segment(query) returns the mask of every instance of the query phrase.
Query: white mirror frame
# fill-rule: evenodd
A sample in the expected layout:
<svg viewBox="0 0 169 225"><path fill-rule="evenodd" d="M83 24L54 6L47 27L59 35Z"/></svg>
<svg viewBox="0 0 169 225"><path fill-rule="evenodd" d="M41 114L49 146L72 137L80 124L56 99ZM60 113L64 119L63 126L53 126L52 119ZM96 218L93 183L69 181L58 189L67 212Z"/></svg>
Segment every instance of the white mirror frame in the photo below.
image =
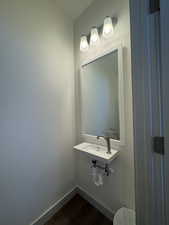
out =
<svg viewBox="0 0 169 225"><path fill-rule="evenodd" d="M114 45L110 48L110 44L106 49L104 45L103 51L97 52L94 54L89 54L89 56L85 55L84 59L82 60L80 72L80 77L83 73L83 67L88 64L102 57L115 51L118 51L118 69L119 75L118 79L119 87L119 110L120 130L120 140L111 139L111 144L112 148L118 149L120 150L125 144L125 115L124 96L124 80L123 61L123 48L121 42L120 44ZM83 110L82 111L81 97L80 99L80 109L81 113L80 118L81 116L80 126L81 134L83 141L94 143L97 143L97 139L96 136L90 135L83 132L82 128ZM105 142L102 140L101 144L105 145ZM81 89L80 92L81 94Z"/></svg>

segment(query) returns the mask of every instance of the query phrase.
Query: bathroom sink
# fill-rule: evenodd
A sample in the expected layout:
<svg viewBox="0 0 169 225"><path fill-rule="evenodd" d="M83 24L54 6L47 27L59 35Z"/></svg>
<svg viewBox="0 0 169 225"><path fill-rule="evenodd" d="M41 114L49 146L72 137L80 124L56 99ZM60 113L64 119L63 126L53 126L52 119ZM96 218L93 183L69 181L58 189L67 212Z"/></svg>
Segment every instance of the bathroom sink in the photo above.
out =
<svg viewBox="0 0 169 225"><path fill-rule="evenodd" d="M113 160L119 155L119 151L112 149L111 150L111 154L107 154L107 148L103 146L89 143L83 142L85 143L82 143L78 145L74 146L75 151L76 150L84 153L90 157L91 157L92 160L98 160L103 162L107 164L110 164L112 161Z"/></svg>

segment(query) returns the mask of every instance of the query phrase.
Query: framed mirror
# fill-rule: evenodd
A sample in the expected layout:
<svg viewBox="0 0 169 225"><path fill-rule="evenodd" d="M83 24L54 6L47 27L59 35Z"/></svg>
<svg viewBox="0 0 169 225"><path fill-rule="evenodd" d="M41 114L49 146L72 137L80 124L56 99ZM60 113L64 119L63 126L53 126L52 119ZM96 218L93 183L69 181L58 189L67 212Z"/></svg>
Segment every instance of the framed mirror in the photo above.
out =
<svg viewBox="0 0 169 225"><path fill-rule="evenodd" d="M84 63L81 68L80 86L81 88L81 124L82 136L87 137L96 138L96 136L101 136L105 135L110 137L113 143L124 145L124 99L123 76L123 68L122 51L122 47L118 46L108 51L101 55L95 57Z"/></svg>

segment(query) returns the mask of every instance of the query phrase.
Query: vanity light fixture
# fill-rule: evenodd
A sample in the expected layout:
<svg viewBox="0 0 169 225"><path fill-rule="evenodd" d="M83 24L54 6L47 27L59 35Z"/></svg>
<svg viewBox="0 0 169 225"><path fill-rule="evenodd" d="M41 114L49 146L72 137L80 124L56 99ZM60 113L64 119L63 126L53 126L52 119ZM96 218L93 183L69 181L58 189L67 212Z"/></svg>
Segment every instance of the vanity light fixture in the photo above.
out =
<svg viewBox="0 0 169 225"><path fill-rule="evenodd" d="M100 39L99 34L97 27L93 27L91 30L90 39L90 45L93 46L91 45L96 45L98 43L99 39Z"/></svg>
<svg viewBox="0 0 169 225"><path fill-rule="evenodd" d="M81 37L80 45L80 49L82 52L86 52L89 48L88 39L87 41L87 36L83 35Z"/></svg>
<svg viewBox="0 0 169 225"><path fill-rule="evenodd" d="M89 44L88 40L90 39L90 46L94 46L97 45L100 40L100 36L99 36L101 29L102 31L102 36L105 38L111 38L111 37L114 32L114 28L118 21L116 17L112 17L108 16L104 19L104 24L98 27L93 27L90 32L90 34L86 36L87 35L83 35L81 36L80 45L80 51L85 52L89 50Z"/></svg>
<svg viewBox="0 0 169 225"><path fill-rule="evenodd" d="M114 31L114 26L113 25L112 18L108 16L104 19L103 30L103 36L106 38L112 35Z"/></svg>

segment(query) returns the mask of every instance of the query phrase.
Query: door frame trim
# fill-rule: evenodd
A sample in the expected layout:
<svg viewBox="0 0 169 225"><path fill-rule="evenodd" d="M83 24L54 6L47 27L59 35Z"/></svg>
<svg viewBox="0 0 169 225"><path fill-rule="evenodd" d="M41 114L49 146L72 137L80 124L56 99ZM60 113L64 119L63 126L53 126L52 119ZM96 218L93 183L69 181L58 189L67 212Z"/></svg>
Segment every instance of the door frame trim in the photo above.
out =
<svg viewBox="0 0 169 225"><path fill-rule="evenodd" d="M169 109L168 101L169 95L169 90L168 86L169 82L169 73L168 75L169 67L168 59L169 57L169 31L168 26L169 14L168 16L169 8L169 1L164 0L160 0L160 4L161 18L160 17L161 23L161 54L162 74L162 84L163 90L162 94L163 104L163 119L164 123L163 126L165 141L165 152L164 163L165 183L165 206L166 210L165 212L166 220L166 224L169 224L169 216L168 212L169 208L169 180L167 174L168 176L169 166L169 131L169 119L168 121Z"/></svg>

